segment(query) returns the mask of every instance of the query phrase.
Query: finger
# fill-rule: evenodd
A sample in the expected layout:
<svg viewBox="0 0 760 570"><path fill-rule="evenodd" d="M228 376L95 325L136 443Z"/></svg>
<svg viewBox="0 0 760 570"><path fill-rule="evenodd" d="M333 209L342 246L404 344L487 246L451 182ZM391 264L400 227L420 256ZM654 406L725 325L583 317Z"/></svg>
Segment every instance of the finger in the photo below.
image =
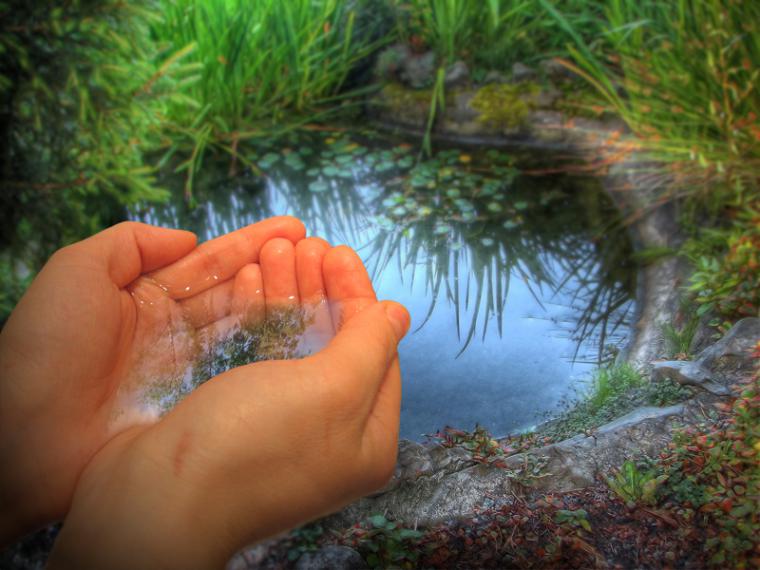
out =
<svg viewBox="0 0 760 570"><path fill-rule="evenodd" d="M217 320L227 316L231 313L231 309L233 292L233 280L227 281L200 293L192 297L178 301L190 326L197 328L203 327Z"/></svg>
<svg viewBox="0 0 760 570"><path fill-rule="evenodd" d="M308 238L296 244L296 271L299 293L304 313L304 320L306 327L303 336L299 341L298 353L303 356L315 353L325 347L334 334L334 329L330 309L327 301L322 269L325 253L331 248L326 241L319 238Z"/></svg>
<svg viewBox="0 0 760 570"><path fill-rule="evenodd" d="M372 407L376 396L384 385L390 367L396 357L397 344L407 332L410 322L410 315L403 306L395 302L385 301L365 308L348 320L325 349L313 357L322 366L334 372L331 377L337 388L345 393L351 402L355 402L360 412L368 414ZM391 409L400 395L395 392L396 388L393 383L401 380L391 378L383 397L388 403L381 409L386 412Z"/></svg>
<svg viewBox="0 0 760 570"><path fill-rule="evenodd" d="M95 264L104 268L114 284L122 288L144 273L158 269L178 260L192 251L196 243L196 236L189 231L163 228L136 222L123 222L105 230L85 240L62 249L56 257L68 263L73 261L79 265L88 265Z"/></svg>
<svg viewBox="0 0 760 570"><path fill-rule="evenodd" d="M317 303L326 299L326 292L322 274L323 259L330 246L326 241L320 238L310 237L298 242L295 247L296 263L296 272L300 299L302 303Z"/></svg>
<svg viewBox="0 0 760 570"><path fill-rule="evenodd" d="M295 257L295 248L290 241L280 238L275 238L268 241L261 249L261 258L260 263L263 280L267 317L284 308L297 307L299 302L298 285L296 274Z"/></svg>
<svg viewBox="0 0 760 570"><path fill-rule="evenodd" d="M339 330L343 324L359 312L376 301L376 296L364 264L356 253L350 248L346 246L337 246L326 253L323 262L323 277L327 294L327 298L330 304L335 328Z"/></svg>
<svg viewBox="0 0 760 570"><path fill-rule="evenodd" d="M186 298L199 293L231 278L244 266L258 261L262 245L274 238L281 238L294 243L302 239L306 233L302 223L294 217L282 216L265 220L204 243L184 258L152 274L153 279L162 285L173 298L178 299Z"/></svg>
<svg viewBox="0 0 760 570"><path fill-rule="evenodd" d="M264 321L266 308L262 273L259 264L248 264L241 269L235 277L233 289L231 314L238 317L243 326L254 326Z"/></svg>

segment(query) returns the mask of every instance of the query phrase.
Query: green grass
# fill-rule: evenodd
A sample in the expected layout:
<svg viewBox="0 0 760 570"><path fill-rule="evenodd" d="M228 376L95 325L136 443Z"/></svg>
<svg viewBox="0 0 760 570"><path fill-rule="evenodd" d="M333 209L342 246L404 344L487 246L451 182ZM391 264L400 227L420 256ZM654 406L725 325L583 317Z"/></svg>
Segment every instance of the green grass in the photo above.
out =
<svg viewBox="0 0 760 570"><path fill-rule="evenodd" d="M518 61L530 63L542 58L567 54L565 45L568 40L566 33L539 0L395 0L397 36L417 49L429 48L434 50L440 64L445 65L459 59L467 61L476 71L493 69L507 71ZM598 33L600 12L598 3L581 0L553 0L552 5L563 11L589 42Z"/></svg>
<svg viewBox="0 0 760 570"><path fill-rule="evenodd" d="M691 390L667 379L653 382L643 376L628 363L598 369L592 377L588 390L576 401L571 404L555 419L541 426L537 433L538 438L548 437L550 441L560 441L581 433L586 433L616 419L642 406L669 406L690 398Z"/></svg>
<svg viewBox="0 0 760 570"><path fill-rule="evenodd" d="M737 0L644 0L637 2L622 0L606 0L604 31L600 36L602 56L598 43L592 46L570 19L548 0L540 0L573 39L572 61L566 64L586 78L616 114L623 118L655 160L668 165L662 169L662 184L655 201L694 196L700 204L718 211L725 205L758 193L759 187L757 174L760 161L760 129L757 125L757 111L760 107L760 69L760 3Z"/></svg>
<svg viewBox="0 0 760 570"><path fill-rule="evenodd" d="M371 29L356 30L357 13L365 3L339 0L162 0L160 4L164 17L153 29L158 41L168 51L188 50L187 61L195 66L196 73L188 82L188 98L171 107L167 115L188 134L194 150L178 169L188 169L190 180L202 163L203 155L209 145L227 151L237 159L243 159L236 151L241 140L270 137L280 129L311 119L337 107L341 101L340 90L352 68L380 44L371 40ZM182 132L176 132L174 138L181 141Z"/></svg>
<svg viewBox="0 0 760 570"><path fill-rule="evenodd" d="M587 400L594 411L601 409L610 399L623 393L633 388L641 387L645 381L644 377L630 363L622 363L606 368L600 368L594 374L591 381L589 391L587 395Z"/></svg>

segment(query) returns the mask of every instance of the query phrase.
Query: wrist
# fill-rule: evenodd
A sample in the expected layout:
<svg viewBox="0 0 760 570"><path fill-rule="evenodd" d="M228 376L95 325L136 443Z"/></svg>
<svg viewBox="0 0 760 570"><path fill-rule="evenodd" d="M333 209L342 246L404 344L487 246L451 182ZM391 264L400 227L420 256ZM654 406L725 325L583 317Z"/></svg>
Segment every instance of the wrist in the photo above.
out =
<svg viewBox="0 0 760 570"><path fill-rule="evenodd" d="M145 452L144 444L133 433L116 439L96 456L81 478L69 512L50 558L49 569L98 569L167 568L200 569L223 568L236 549L224 539L219 528L209 529L200 509L199 489L172 476L162 458Z"/></svg>

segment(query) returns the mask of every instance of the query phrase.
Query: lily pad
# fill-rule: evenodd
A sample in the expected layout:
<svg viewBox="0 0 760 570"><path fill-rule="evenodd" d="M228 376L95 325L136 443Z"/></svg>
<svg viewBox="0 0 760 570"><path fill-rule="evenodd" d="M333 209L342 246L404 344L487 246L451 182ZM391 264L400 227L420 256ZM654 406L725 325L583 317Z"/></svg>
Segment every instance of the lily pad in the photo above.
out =
<svg viewBox="0 0 760 570"><path fill-rule="evenodd" d="M523 210L527 209L529 205L528 202L524 201L518 201L514 203L514 208L518 210Z"/></svg>
<svg viewBox="0 0 760 570"><path fill-rule="evenodd" d="M317 180L310 183L308 187L309 191L316 193L321 193L326 191L329 189L329 185L325 181Z"/></svg>
<svg viewBox="0 0 760 570"><path fill-rule="evenodd" d="M279 161L280 155L272 152L268 152L261 157L258 161L258 166L265 169L269 168Z"/></svg>
<svg viewBox="0 0 760 570"><path fill-rule="evenodd" d="M494 213L498 213L502 211L503 209L501 205L497 202L489 202L487 206L487 210Z"/></svg>

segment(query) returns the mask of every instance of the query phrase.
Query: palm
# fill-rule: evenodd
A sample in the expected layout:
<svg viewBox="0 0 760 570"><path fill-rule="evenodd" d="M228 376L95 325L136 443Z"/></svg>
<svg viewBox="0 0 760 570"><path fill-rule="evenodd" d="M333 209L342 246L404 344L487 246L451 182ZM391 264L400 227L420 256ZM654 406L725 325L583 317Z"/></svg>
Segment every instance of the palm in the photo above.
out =
<svg viewBox="0 0 760 570"><path fill-rule="evenodd" d="M186 319L175 319L184 306L193 308L192 297L208 298L204 291L218 289L212 284L233 279L241 268L257 260L262 244L279 235L295 242L303 236L303 225L291 218L274 218L212 241L195 249L192 235L133 224L119 226L56 254L37 278L3 330L0 346L0 366L5 376L0 385L0 400L3 404L0 427L6 436L0 448L0 461L14 468L3 471L0 501L9 509L23 503L27 524L62 516L67 510L76 481L85 465L111 437L131 424L118 422L120 397L135 379L134 365L143 362L146 350L159 346L167 338L176 338ZM177 349L172 356L175 365L181 365L182 351ZM134 279L145 271L152 271L151 276ZM17 490L35 488L27 496ZM34 431L22 428L34 424Z"/></svg>

